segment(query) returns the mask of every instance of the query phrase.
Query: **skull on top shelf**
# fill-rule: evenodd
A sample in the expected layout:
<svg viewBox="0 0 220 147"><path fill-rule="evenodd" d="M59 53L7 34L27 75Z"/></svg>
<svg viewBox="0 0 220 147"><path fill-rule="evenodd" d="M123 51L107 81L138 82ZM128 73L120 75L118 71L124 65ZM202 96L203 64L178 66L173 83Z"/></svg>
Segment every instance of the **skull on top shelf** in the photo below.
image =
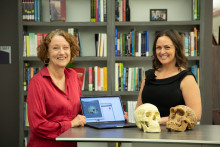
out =
<svg viewBox="0 0 220 147"><path fill-rule="evenodd" d="M166 124L166 128L170 131L185 131L187 129L193 129L197 122L197 118L195 112L190 108L184 105L178 105L178 106L170 108L170 114L168 120Z"/></svg>
<svg viewBox="0 0 220 147"><path fill-rule="evenodd" d="M161 132L160 126L159 121L160 123L160 114L157 108L157 107L152 104L148 103L147 103L140 105L135 111L135 118L136 124L138 128L143 129L144 132Z"/></svg>

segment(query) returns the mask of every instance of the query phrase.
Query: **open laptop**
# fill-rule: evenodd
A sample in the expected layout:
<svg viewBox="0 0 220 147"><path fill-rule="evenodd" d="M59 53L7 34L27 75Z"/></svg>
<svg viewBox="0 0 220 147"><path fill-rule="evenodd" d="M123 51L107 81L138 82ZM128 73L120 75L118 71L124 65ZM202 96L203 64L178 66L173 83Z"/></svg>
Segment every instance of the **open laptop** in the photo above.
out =
<svg viewBox="0 0 220 147"><path fill-rule="evenodd" d="M130 123L126 122L124 115L124 113L121 102L120 96L97 96L93 97L80 97L80 100L82 108L83 113L86 117L86 125L97 129L110 128L117 128L132 127L136 127L136 124L134 123Z"/></svg>

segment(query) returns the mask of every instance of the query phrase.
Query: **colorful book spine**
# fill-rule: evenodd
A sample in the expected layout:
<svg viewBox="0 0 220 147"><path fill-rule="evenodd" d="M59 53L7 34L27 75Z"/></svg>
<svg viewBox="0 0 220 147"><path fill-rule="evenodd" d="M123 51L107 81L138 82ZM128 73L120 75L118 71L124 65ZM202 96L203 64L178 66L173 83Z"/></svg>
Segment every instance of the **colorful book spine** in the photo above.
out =
<svg viewBox="0 0 220 147"><path fill-rule="evenodd" d="M115 58L117 55L117 37L118 31L117 33L117 28L115 28Z"/></svg>
<svg viewBox="0 0 220 147"><path fill-rule="evenodd" d="M148 30L144 31L146 32L146 56L149 56L149 31Z"/></svg>

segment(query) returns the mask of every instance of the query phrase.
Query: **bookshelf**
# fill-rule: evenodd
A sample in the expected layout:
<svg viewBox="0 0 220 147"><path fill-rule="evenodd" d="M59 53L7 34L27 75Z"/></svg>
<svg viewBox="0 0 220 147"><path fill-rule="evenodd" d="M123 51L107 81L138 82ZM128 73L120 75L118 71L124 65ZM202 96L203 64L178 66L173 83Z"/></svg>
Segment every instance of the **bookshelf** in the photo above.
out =
<svg viewBox="0 0 220 147"><path fill-rule="evenodd" d="M29 131L28 127L24 127L23 120L24 115L23 110L25 100L27 92L23 90L23 74L24 63L27 62L34 66L41 66L43 65L37 57L23 57L23 30L30 32L41 32L45 33L57 28L63 29L67 31L67 28L71 27L79 29L82 39L86 39L82 42L84 51L86 51L87 55L82 57L76 57L74 64L77 67L86 67L88 71L88 67L97 65L100 66L106 66L108 70L107 80L108 78L108 88L106 92L102 91L88 91L88 73L86 71L85 87L85 91L83 91L83 95L121 95L123 101L132 100L137 100L138 92L136 91L115 91L115 63L122 62L128 67L142 66L145 70L151 68L151 57L115 57L115 27L121 32L127 32L131 29L134 28L141 31L146 30L150 30L149 49L151 50L155 31L172 28L181 31L191 31L195 27L199 28L200 32L200 56L188 57L189 62L189 66L196 64L200 66L200 87L202 99L203 109L201 124L211 124L212 117L211 114L212 82L212 66L208 66L212 64L211 58L212 56L211 36L212 32L211 28L212 24L212 1L208 0L201 0L201 7L200 20L194 21L192 19L192 0L134 0L130 0L130 22L115 22L115 0L107 0L107 22L90 22L90 0L85 0L81 1L77 0L66 0L67 6L66 10L67 17L66 22L50 22L49 15L49 0L41 0L41 22L32 22L22 21L22 2L18 1L19 37L19 115L20 121L19 142L19 146L24 147L24 137L28 135ZM99 32L107 33L107 57L103 57L89 56L91 47L94 42L87 37ZM167 21L160 21L162 22L154 21L155 22L150 21L150 11L151 7L155 9L164 8L168 10L167 14L168 18ZM150 50L150 56L152 54Z"/></svg>

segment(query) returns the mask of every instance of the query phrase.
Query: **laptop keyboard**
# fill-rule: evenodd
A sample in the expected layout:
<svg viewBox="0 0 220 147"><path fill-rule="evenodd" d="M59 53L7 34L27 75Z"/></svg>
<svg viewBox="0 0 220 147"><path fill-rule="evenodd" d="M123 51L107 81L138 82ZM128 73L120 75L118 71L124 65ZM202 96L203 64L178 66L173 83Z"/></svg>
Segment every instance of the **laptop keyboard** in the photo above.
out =
<svg viewBox="0 0 220 147"><path fill-rule="evenodd" d="M111 127L118 126L116 127L123 126L125 125L125 123L104 123L102 124L93 124L93 126L106 127Z"/></svg>

